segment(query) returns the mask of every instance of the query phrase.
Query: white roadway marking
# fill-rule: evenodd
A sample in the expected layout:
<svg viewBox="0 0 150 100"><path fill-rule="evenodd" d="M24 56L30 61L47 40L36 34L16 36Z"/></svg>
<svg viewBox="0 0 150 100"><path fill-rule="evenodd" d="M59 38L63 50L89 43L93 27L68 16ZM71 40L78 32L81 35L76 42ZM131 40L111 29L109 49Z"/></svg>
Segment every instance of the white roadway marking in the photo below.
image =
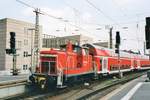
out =
<svg viewBox="0 0 150 100"><path fill-rule="evenodd" d="M121 100L129 100L134 94L141 86L143 83L141 82L139 83L135 86L133 86L135 87L131 89Z"/></svg>

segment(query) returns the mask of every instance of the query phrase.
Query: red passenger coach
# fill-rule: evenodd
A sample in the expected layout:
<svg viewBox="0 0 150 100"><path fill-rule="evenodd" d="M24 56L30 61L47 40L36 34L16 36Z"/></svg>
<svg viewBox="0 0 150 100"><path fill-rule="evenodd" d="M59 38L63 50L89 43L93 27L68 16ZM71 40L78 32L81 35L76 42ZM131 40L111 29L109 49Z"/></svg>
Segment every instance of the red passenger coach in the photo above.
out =
<svg viewBox="0 0 150 100"><path fill-rule="evenodd" d="M58 87L62 87L67 83L70 81L75 81L76 79L87 78L92 78L90 77L98 78L99 75L103 75L114 74L121 72L121 73L126 72L137 69L140 70L146 69L150 69L150 62L147 56L143 55L120 51L120 57L118 60L118 54L115 53L115 50L105 48L101 47L91 44L85 44L82 46L74 45L70 42L67 43L69 44L61 46L60 49L52 49L54 48L49 49L45 49L41 50L40 55L40 65L37 69L35 73L33 73L31 77L30 75L30 80L34 83L40 85L42 89L46 86L49 86L49 84L53 84L57 86Z"/></svg>
<svg viewBox="0 0 150 100"><path fill-rule="evenodd" d="M150 59L149 61L148 56L144 55L136 54L128 52L120 51L120 56L118 60L118 54L115 53L115 50L102 47L90 44L84 44L85 47L86 45L89 49L89 53L94 57L98 59L96 61L95 59L96 66L97 64L97 69L100 69L96 71L99 73L104 74L110 74L119 73L119 69L122 72L126 72L134 70L146 69L150 69Z"/></svg>
<svg viewBox="0 0 150 100"><path fill-rule="evenodd" d="M119 68L120 66L120 70L123 72L129 71L132 70L131 64L131 60L130 57L127 56L131 56L127 53L125 53L125 55L122 51L121 54L123 53L123 55L120 56L120 60L118 59L118 55L116 54L114 50L110 49L108 49L101 47L89 44L85 44L88 48L89 46L89 51L91 55L92 53L93 57L99 59L94 62L97 63L98 66L97 67L98 70L99 68L98 73L105 74L111 74L118 73Z"/></svg>

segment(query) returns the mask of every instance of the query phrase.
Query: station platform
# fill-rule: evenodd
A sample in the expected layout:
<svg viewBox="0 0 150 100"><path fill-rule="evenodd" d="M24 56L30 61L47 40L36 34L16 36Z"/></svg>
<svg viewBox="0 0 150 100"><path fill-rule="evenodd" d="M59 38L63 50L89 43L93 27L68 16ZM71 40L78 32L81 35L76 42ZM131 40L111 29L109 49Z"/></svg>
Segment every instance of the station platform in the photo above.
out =
<svg viewBox="0 0 150 100"><path fill-rule="evenodd" d="M12 96L17 95L24 93L25 93L26 89L26 85L29 75L19 75L15 76L11 75L0 75L0 100L4 100L5 97L6 99Z"/></svg>
<svg viewBox="0 0 150 100"><path fill-rule="evenodd" d="M15 75L17 76L9 75L0 75L0 86L3 85L10 83L19 82L23 81L27 81L29 76L30 75Z"/></svg>
<svg viewBox="0 0 150 100"><path fill-rule="evenodd" d="M119 88L115 90L108 94L99 100L150 100L150 81L146 82L147 79L148 81L147 75L144 75L134 80L127 83L122 86L118 87Z"/></svg>

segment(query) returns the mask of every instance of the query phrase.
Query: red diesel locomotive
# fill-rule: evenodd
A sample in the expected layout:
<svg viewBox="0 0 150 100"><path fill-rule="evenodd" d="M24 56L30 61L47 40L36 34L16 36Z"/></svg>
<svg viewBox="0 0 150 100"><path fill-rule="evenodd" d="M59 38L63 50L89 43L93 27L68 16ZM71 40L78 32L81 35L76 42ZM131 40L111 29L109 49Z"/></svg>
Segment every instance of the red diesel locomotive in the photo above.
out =
<svg viewBox="0 0 150 100"><path fill-rule="evenodd" d="M120 58L118 61L118 57L114 50L108 49L90 44L85 44L81 47L76 45L72 45L72 43L68 41L68 45L61 46L61 49L52 49L42 50L40 53L40 66L35 70L37 71L31 75L33 76L30 76L30 80L35 84L39 84L43 89L46 85L52 84L50 83L57 85L55 86L60 87L60 88L64 86L65 82L70 81L70 79L74 79L76 77L82 77L87 76L98 77L99 75L106 74L104 75L110 74L119 73L119 69L123 74L123 72L127 72L136 69L150 69L150 62L148 58L148 56L130 53L125 52L121 51L120 54Z"/></svg>

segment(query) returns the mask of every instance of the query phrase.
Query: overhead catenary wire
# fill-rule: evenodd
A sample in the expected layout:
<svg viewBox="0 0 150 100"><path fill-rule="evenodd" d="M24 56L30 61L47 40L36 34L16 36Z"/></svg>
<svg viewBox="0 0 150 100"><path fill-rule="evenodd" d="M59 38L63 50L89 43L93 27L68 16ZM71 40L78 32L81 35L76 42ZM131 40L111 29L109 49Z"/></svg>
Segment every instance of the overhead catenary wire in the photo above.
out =
<svg viewBox="0 0 150 100"><path fill-rule="evenodd" d="M75 11L81 13L79 10L74 7L73 7L68 3L64 0L63 0L65 5L69 7Z"/></svg>
<svg viewBox="0 0 150 100"><path fill-rule="evenodd" d="M56 19L60 21L64 22L67 21L63 19L65 18L57 17L53 16L43 11L41 11L43 14L48 16L49 17ZM83 30L88 33L92 33L83 28L79 26L69 23L70 22L69 19L67 23L70 25L80 29Z"/></svg>
<svg viewBox="0 0 150 100"><path fill-rule="evenodd" d="M65 19L61 17L57 17L50 14L44 11L40 10L41 13L45 16L47 16L60 21L63 22L65 22ZM74 22L69 20L68 20L67 24L68 24L75 27L87 32L88 33L92 34L91 33L91 32L88 31L88 30L81 27L77 25L71 24ZM31 8L36 9L36 7L34 7L20 0L15 0L25 5L26 6ZM125 23L121 22L116 24L117 23L111 24L110 25L124 24L135 23L134 21L132 22L123 22ZM104 24L99 24L95 23L95 25L102 26L107 26ZM89 0L85 0L88 1L89 3ZM91 23L88 23L89 24L91 25ZM75 8L73 7L72 7L73 9ZM77 11L79 10L77 9L76 9ZM145 20L140 20L143 21ZM100 9L99 8L99 10L100 10ZM102 12L103 12L103 11L102 10ZM110 20L111 20L111 19L110 18ZM86 23L86 24L87 24L87 23Z"/></svg>
<svg viewBox="0 0 150 100"><path fill-rule="evenodd" d="M104 10L102 10L95 5L91 2L89 0L85 0L86 2L94 8L99 12L104 15L107 19L111 21L117 25L119 25L116 21L109 16L102 11Z"/></svg>
<svg viewBox="0 0 150 100"><path fill-rule="evenodd" d="M15 0L18 2L26 6L34 9L35 11L37 8L30 5L20 0ZM40 14L41 13L44 15L45 14L50 17L56 19L60 19L60 18L46 13L46 12L40 10Z"/></svg>
<svg viewBox="0 0 150 100"><path fill-rule="evenodd" d="M36 9L36 7L34 7L20 0L15 0L18 2L26 6L31 8Z"/></svg>
<svg viewBox="0 0 150 100"><path fill-rule="evenodd" d="M64 18L60 17L57 17L50 14L44 11L41 11L40 9L40 11L42 14L52 18L60 21L65 22ZM116 24L117 23L109 24L113 26L113 25L117 25L120 24L118 25L122 24L120 25L124 24L128 24L137 23L137 21L132 21L128 22L119 22ZM20 0L15 0L20 3L21 3L26 6L34 9L35 11L36 7L30 5ZM83 24L87 24L92 25L90 24L101 26L101 27L106 26L106 24L92 23L85 23ZM79 10L71 6L66 2L64 3L69 6L71 8L79 12L81 12ZM82 28L82 27L76 25L70 24L70 25L75 27L78 28L80 27L80 29L85 30L87 30ZM68 20L68 22L73 22L73 21ZM143 20L138 21L141 22L145 20ZM89 0L85 0L88 1L89 3ZM91 3L91 2L90 1L90 3ZM100 9L99 8L99 10L100 10ZM103 11L102 12L103 14ZM106 15L106 14L105 13L105 15ZM109 16L108 15L108 17L109 17ZM111 19L110 18L110 20L111 20ZM69 24L70 23L68 23L68 24Z"/></svg>
<svg viewBox="0 0 150 100"><path fill-rule="evenodd" d="M41 11L44 15L47 15L47 16L58 20L62 22L65 22L64 18L61 17L57 17L52 15L46 12L43 11ZM72 26L73 26L90 34L92 33L85 29L77 25L73 24L70 23L71 21L68 20L68 22L67 23ZM133 21L133 22L125 22L125 23L121 23L122 24L136 23L136 21L135 22ZM110 25L116 25L116 23ZM100 24L97 24L97 25L100 25ZM140 20L143 21L143 20ZM73 22L73 21L72 22ZM120 23L119 24L120 24ZM104 26L105 26L105 25Z"/></svg>
<svg viewBox="0 0 150 100"><path fill-rule="evenodd" d="M133 20L133 21L119 22L116 24L114 23L109 25L112 26L117 25L120 24L118 25L127 24L133 24L138 22L136 21ZM64 0L63 0L65 5L69 7L80 14L81 14L81 10L80 12L77 8L74 7ZM86 24L90 25L94 25L100 27L98 26L103 27L104 27L107 25L105 24L94 23L86 22L82 22L82 24L84 24L88 25ZM113 4L116 4L118 8L121 8L119 9L123 14L123 15L127 17L126 13L124 13L125 9L124 9L117 4L115 0L111 0L115 3ZM146 20L139 20L139 22L143 22ZM74 21L70 21L68 22L72 22ZM98 27L94 28L97 29L97 28ZM141 14L141 13L140 12L140 14ZM142 14L143 14L143 13L142 12Z"/></svg>
<svg viewBox="0 0 150 100"><path fill-rule="evenodd" d="M62 22L65 22L64 18L60 17L57 17L50 14L44 11L40 10L40 14L41 12L43 16L44 15L54 19L58 20ZM34 9L35 11L37 8L30 5L20 0L15 0L18 2L26 6ZM79 26L69 23L67 23L70 25L80 29L87 32L88 33L92 33L83 28ZM67 21L69 22L69 20Z"/></svg>
<svg viewBox="0 0 150 100"><path fill-rule="evenodd" d="M81 18L81 12L76 8L72 6L67 2L64 0L63 1L63 3L67 6L73 10L75 16L74 19L76 25L79 24L80 24L80 20L81 22L80 18L81 20L80 16Z"/></svg>
<svg viewBox="0 0 150 100"><path fill-rule="evenodd" d="M62 22L67 22L63 19L65 18L59 17L57 17L50 14L44 11L40 10L40 14L41 12L43 16L47 16L54 19L58 20ZM68 24L77 28L86 32L87 33L89 33L89 35L93 32L91 32L77 25L75 25L71 23L68 22L70 22L69 19L67 23L68 23ZM21 3L26 5L24 6L30 7L36 10L38 8L34 7L30 6L30 5L23 2ZM21 0L19 0L19 1L20 1ZM96 35L96 37L97 37L97 36Z"/></svg>

